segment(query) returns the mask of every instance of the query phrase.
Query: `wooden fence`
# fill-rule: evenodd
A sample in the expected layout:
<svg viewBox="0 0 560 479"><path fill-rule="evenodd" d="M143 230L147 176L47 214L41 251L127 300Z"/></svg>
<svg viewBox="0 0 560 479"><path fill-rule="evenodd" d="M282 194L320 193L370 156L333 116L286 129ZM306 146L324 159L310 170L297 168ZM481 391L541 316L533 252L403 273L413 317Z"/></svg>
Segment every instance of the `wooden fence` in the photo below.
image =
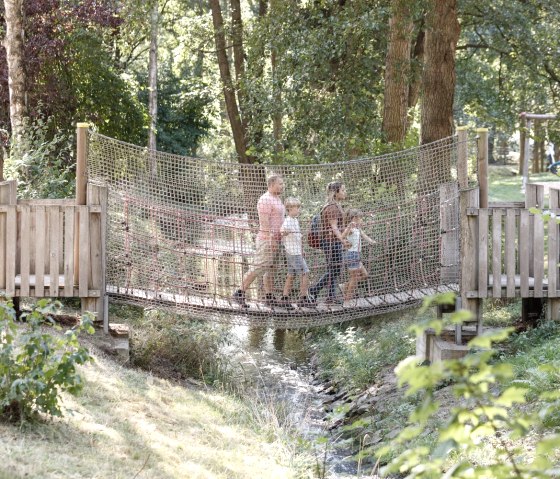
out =
<svg viewBox="0 0 560 479"><path fill-rule="evenodd" d="M98 319L105 320L106 305L105 282L105 225L107 198L106 189L88 184L87 205L77 205L75 200L17 200L16 195L16 181L0 183L0 293L12 297L82 297L82 308L97 313Z"/></svg>
<svg viewBox="0 0 560 479"><path fill-rule="evenodd" d="M463 192L463 203L465 207L462 236L462 275L461 292L465 303L487 298L549 298L549 314L557 316L560 293L558 289L558 268L560 259L558 218L560 218L560 190L551 188L547 205L545 202L543 186L529 184L527 188L525 203L491 203L485 208L478 207L477 202L479 193L477 189ZM540 214L533 214L529 209L533 207L548 211L549 219ZM481 305L477 304L478 311Z"/></svg>

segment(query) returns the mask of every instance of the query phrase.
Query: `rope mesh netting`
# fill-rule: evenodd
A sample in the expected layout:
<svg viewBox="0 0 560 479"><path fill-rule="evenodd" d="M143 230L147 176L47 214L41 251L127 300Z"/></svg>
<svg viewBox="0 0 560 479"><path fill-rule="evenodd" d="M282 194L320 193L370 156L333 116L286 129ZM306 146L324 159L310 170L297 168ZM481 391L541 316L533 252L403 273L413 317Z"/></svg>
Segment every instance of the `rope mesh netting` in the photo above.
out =
<svg viewBox="0 0 560 479"><path fill-rule="evenodd" d="M109 190L107 237L107 291L115 300L166 309L203 320L291 328L333 323L367 317L416 305L426 295L458 289L459 259L458 193L456 164L458 141L454 136L425 146L377 157L327 164L288 165L251 165L186 157L152 151L90 132L88 154L89 182L107 186ZM246 291L244 301L232 296L240 286L247 272L259 265L255 237L259 229L257 202L267 190L267 177L281 175L286 186L280 198L296 197L301 203L300 226L304 257L308 267L311 289L333 265L333 257L307 243L307 234L312 217L325 205L327 185L334 181L342 181L348 193L341 205L344 210L359 209L362 214L361 231L374 240L374 245L361 240L360 260L368 275L341 304L350 276L351 259L345 250L335 260L341 275L332 274L324 288L316 293L316 305L298 300L301 275L297 274L288 298L280 301L288 269L286 247L280 243L274 255L275 267L262 269L272 276L275 300L264 294L266 280L259 274ZM469 157L476 145L468 141ZM336 289L330 288L333 276Z"/></svg>

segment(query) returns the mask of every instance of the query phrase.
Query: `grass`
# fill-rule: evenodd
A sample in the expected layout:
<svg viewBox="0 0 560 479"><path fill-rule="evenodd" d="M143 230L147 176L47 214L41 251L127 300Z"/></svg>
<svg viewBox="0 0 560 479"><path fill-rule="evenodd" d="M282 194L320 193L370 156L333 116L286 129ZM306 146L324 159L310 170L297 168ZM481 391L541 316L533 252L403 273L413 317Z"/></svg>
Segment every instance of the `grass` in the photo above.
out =
<svg viewBox="0 0 560 479"><path fill-rule="evenodd" d="M517 164L512 164L508 165L489 165L488 181L489 183L489 202L524 201L525 197L521 191L522 177L515 173L519 170ZM530 174L529 180L531 183L540 182L560 182L560 177L544 171L544 173Z"/></svg>
<svg viewBox="0 0 560 479"><path fill-rule="evenodd" d="M63 395L66 412L65 418L39 423L19 425L0 424L0 478L137 478L289 478L297 476L292 456L283 445L255 429L249 408L238 401L212 390L199 390L187 389L176 383L154 377L146 372L125 368L96 353L95 363L81 368L85 384L84 392L78 397Z"/></svg>
<svg viewBox="0 0 560 479"><path fill-rule="evenodd" d="M414 322L417 313L415 309L378 316L364 322L358 327L346 324L325 328L318 336L313 338L312 345L321 378L345 386L351 390L362 390L374 383L378 374L386 367L397 364L401 360L415 352L415 339L413 334L407 330Z"/></svg>

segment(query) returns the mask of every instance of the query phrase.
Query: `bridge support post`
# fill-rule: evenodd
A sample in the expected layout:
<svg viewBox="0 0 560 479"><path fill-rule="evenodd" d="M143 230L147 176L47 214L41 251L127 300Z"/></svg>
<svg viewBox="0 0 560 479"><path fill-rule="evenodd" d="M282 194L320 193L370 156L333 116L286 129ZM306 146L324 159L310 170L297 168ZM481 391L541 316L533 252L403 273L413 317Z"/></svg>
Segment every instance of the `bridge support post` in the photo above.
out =
<svg viewBox="0 0 560 479"><path fill-rule="evenodd" d="M89 184L87 188L87 199L88 205L97 205L101 206L100 213L92 213L90 219L90 225L89 229L90 235L90 274L89 281L92 289L99 291L99 297L91 297L81 298L82 307L82 311L91 311L97 313L97 320L102 321L105 334L109 332L108 314L108 307L106 291L106 218L108 194L107 188Z"/></svg>
<svg viewBox="0 0 560 479"><path fill-rule="evenodd" d="M86 205L87 199L87 144L88 136L87 136L89 125L88 123L78 123L76 131L76 205ZM79 278L79 223L80 225L79 213L75 214L75 226L74 255L74 279Z"/></svg>
<svg viewBox="0 0 560 479"><path fill-rule="evenodd" d="M558 286L558 274L560 246L559 243L559 226L556 221L556 217L551 217L548 226L548 295L546 313L546 319L555 321L559 320L560 308L560 299L557 292ZM549 188L549 208L551 212L559 211L560 205L560 189Z"/></svg>
<svg viewBox="0 0 560 479"><path fill-rule="evenodd" d="M7 216L5 213L0 215L0 289L7 289L7 274L12 268L7 266L9 258L7 254L9 248L7 226ZM17 183L14 179L9 181L0 182L0 205L15 205L17 201ZM11 235L15 234L12 230Z"/></svg>
<svg viewBox="0 0 560 479"><path fill-rule="evenodd" d="M479 208L488 208L488 128L480 128L476 130L478 137L478 151L477 155L478 169L479 193Z"/></svg>
<svg viewBox="0 0 560 479"><path fill-rule="evenodd" d="M468 215L468 208L478 208L480 196L478 188L472 188L461 191L460 196L460 211L461 237L460 244L461 272L460 283L461 305L462 308L471 312L477 324L477 332L481 334L482 328L481 299L470 297L468 293L474 291L478 291L478 226L477 217ZM461 333L456 334L456 341L461 340Z"/></svg>
<svg viewBox="0 0 560 479"><path fill-rule="evenodd" d="M560 313L560 301L557 297L553 299L547 299L546 318L547 320L556 321L560 319L559 317Z"/></svg>

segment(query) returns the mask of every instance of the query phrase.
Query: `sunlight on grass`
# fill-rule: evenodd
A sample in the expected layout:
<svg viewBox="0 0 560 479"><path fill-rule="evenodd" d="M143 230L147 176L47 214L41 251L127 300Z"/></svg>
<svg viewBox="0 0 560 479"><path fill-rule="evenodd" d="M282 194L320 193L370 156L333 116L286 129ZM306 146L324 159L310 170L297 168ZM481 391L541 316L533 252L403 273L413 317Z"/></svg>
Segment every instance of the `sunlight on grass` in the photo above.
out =
<svg viewBox="0 0 560 479"><path fill-rule="evenodd" d="M518 201L524 201L525 197L521 192L522 177L516 173L518 168L517 164L504 166L500 165L489 165L489 202L495 202ZM547 172L536 174L530 174L529 180L531 183L552 182L556 182L560 184L560 177Z"/></svg>
<svg viewBox="0 0 560 479"><path fill-rule="evenodd" d="M243 405L214 392L189 390L165 380L158 379L146 373L120 367L102 357L96 357L96 363L81 369L86 383L83 394L77 398L65 395L66 417L49 423L20 427L0 424L0 454L4 459L0 469L0 476L13 477L65 478L72 477L105 478L129 478L138 476L144 478L285 478L296 477L287 465L288 460L281 445L267 442L241 419L247 416Z"/></svg>

